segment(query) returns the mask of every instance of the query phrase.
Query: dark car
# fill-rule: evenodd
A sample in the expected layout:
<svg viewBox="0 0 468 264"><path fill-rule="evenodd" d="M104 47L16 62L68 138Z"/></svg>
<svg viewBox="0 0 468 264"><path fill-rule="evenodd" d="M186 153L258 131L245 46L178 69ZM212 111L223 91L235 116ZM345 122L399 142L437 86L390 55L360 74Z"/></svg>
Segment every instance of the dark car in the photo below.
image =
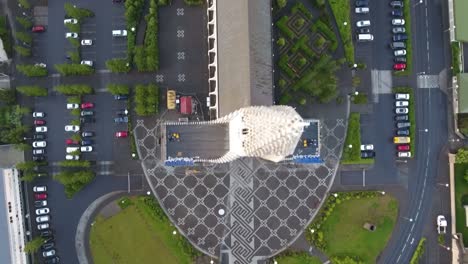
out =
<svg viewBox="0 0 468 264"><path fill-rule="evenodd" d="M42 248L42 250L48 250L53 248L54 247L54 243L52 242L48 242L50 243L45 243L41 246Z"/></svg>
<svg viewBox="0 0 468 264"><path fill-rule="evenodd" d="M35 175L38 177L47 177L48 175L48 173L46 172L40 172Z"/></svg>
<svg viewBox="0 0 468 264"><path fill-rule="evenodd" d="M359 34L368 34L370 33L370 29L368 28L360 28L355 31Z"/></svg>
<svg viewBox="0 0 468 264"><path fill-rule="evenodd" d="M367 0L358 0L355 2L355 6L358 7L367 7L369 5L369 1Z"/></svg>
<svg viewBox="0 0 468 264"><path fill-rule="evenodd" d="M394 60L394 62L396 62L399 63L397 62L406 63L407 60L406 57L395 57Z"/></svg>
<svg viewBox="0 0 468 264"><path fill-rule="evenodd" d="M88 110L84 110L82 111L81 112L81 116L92 116L94 115L94 111Z"/></svg>
<svg viewBox="0 0 468 264"><path fill-rule="evenodd" d="M409 119L408 115L399 115L395 116L395 121L408 121Z"/></svg>
<svg viewBox="0 0 468 264"><path fill-rule="evenodd" d="M45 157L43 156L33 156L32 159L34 161L44 161L45 159Z"/></svg>
<svg viewBox="0 0 468 264"><path fill-rule="evenodd" d="M392 1L391 3L390 1L390 6L392 6L394 8L402 8L403 6L403 2L401 1Z"/></svg>
<svg viewBox="0 0 468 264"><path fill-rule="evenodd" d="M403 129L401 130L397 130L396 134L398 135L396 136L408 136L410 135L410 131L407 129Z"/></svg>
<svg viewBox="0 0 468 264"><path fill-rule="evenodd" d="M398 129L405 128L409 128L411 126L410 122L398 122L397 124L396 122L396 126Z"/></svg>
<svg viewBox="0 0 468 264"><path fill-rule="evenodd" d="M86 140L82 140L81 143L82 146L86 146L91 145L94 143L93 140L87 139Z"/></svg>
<svg viewBox="0 0 468 264"><path fill-rule="evenodd" d="M82 132L81 136L84 137L94 137L94 132L89 131L85 131L83 132Z"/></svg>
<svg viewBox="0 0 468 264"><path fill-rule="evenodd" d="M375 157L375 153L376 152L367 150L365 151L361 151L361 158L373 158Z"/></svg>
<svg viewBox="0 0 468 264"><path fill-rule="evenodd" d="M114 95L114 99L117 100L127 100L128 98L128 96L126 95Z"/></svg>
<svg viewBox="0 0 468 264"><path fill-rule="evenodd" d="M52 236L52 231L48 230L45 230L40 232L40 236L43 238L47 238Z"/></svg>
<svg viewBox="0 0 468 264"><path fill-rule="evenodd" d="M95 118L88 116L84 116L86 117L81 117L80 120L81 123L93 123L95 122Z"/></svg>
<svg viewBox="0 0 468 264"><path fill-rule="evenodd" d="M404 41L408 39L408 36L405 34L394 34L393 37L393 41Z"/></svg>
<svg viewBox="0 0 468 264"><path fill-rule="evenodd" d="M114 122L117 123L128 123L128 117L126 116L122 117L118 117L114 118Z"/></svg>
<svg viewBox="0 0 468 264"><path fill-rule="evenodd" d="M128 115L128 110L126 109L121 109L123 110L118 110L116 113L116 114L121 116Z"/></svg>
<svg viewBox="0 0 468 264"><path fill-rule="evenodd" d="M54 237L52 234L48 237L44 238L43 243L48 243L56 241L54 239Z"/></svg>
<svg viewBox="0 0 468 264"><path fill-rule="evenodd" d="M34 205L36 208L45 207L47 205L47 201L43 200L39 200L41 201L34 201Z"/></svg>
<svg viewBox="0 0 468 264"><path fill-rule="evenodd" d="M392 16L399 17L403 17L403 11L401 10L394 10L391 12Z"/></svg>
<svg viewBox="0 0 468 264"><path fill-rule="evenodd" d="M58 256L54 256L54 257L47 259L46 259L44 263L47 264L56 264L60 263L60 258Z"/></svg>
<svg viewBox="0 0 468 264"><path fill-rule="evenodd" d="M42 140L46 139L46 138L45 134L34 134L33 137L34 140Z"/></svg>

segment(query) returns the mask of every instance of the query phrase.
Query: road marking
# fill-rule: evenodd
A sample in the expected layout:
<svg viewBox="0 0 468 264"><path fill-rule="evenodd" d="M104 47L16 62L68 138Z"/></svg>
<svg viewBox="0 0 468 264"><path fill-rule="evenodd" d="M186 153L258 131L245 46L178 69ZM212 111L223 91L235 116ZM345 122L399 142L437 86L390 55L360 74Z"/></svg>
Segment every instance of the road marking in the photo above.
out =
<svg viewBox="0 0 468 264"><path fill-rule="evenodd" d="M414 243L414 239L413 237L410 243L412 245Z"/></svg>
<svg viewBox="0 0 468 264"><path fill-rule="evenodd" d="M365 186L365 169L363 169L363 174L362 172L363 178L363 186Z"/></svg>
<svg viewBox="0 0 468 264"><path fill-rule="evenodd" d="M400 257L398 257L396 262L398 263L402 255L401 253L399 256Z"/></svg>
<svg viewBox="0 0 468 264"><path fill-rule="evenodd" d="M413 224L411 228L411 231L409 232L412 232L415 226L415 224ZM417 220L417 217L416 218ZM416 221L416 220L415 219L415 221Z"/></svg>

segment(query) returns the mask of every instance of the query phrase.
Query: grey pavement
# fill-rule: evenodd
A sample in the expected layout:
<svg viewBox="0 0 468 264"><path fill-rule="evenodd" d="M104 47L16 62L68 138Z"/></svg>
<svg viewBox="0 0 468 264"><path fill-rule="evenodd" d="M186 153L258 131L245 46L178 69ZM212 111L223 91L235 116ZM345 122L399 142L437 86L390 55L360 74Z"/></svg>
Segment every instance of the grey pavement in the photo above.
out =
<svg viewBox="0 0 468 264"><path fill-rule="evenodd" d="M3 178L0 182L0 230L2 230L0 240L0 262L5 263L11 263L12 259L10 253L10 246L14 246L10 244L10 235L8 229L9 222L8 221L7 207L7 203L5 195L3 191L4 189L4 183ZM0 168L0 177L4 177L2 168Z"/></svg>

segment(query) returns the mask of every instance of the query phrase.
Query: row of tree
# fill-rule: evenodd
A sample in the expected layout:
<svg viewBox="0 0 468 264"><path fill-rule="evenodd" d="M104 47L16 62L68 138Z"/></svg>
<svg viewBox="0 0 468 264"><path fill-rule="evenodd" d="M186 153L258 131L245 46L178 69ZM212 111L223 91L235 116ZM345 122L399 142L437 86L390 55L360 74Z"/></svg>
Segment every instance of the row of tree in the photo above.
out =
<svg viewBox="0 0 468 264"><path fill-rule="evenodd" d="M159 87L154 84L150 84L146 85L136 85L135 90L134 103L135 101L135 111L138 115L143 116L147 116L159 113L158 112L159 106Z"/></svg>

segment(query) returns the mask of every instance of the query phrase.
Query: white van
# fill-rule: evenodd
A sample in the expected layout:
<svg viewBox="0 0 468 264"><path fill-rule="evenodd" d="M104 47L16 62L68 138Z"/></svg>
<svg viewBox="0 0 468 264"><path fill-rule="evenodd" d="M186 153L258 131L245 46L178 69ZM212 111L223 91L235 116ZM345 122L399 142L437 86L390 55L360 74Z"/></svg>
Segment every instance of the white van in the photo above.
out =
<svg viewBox="0 0 468 264"><path fill-rule="evenodd" d="M127 31L125 30L112 30L112 36L115 37L120 37L127 36Z"/></svg>
<svg viewBox="0 0 468 264"><path fill-rule="evenodd" d="M372 34L357 34L357 41L362 41L360 42L367 41L372 41L374 38Z"/></svg>
<svg viewBox="0 0 468 264"><path fill-rule="evenodd" d="M76 151L79 151L79 147L67 147L66 149L66 153L72 153Z"/></svg>

